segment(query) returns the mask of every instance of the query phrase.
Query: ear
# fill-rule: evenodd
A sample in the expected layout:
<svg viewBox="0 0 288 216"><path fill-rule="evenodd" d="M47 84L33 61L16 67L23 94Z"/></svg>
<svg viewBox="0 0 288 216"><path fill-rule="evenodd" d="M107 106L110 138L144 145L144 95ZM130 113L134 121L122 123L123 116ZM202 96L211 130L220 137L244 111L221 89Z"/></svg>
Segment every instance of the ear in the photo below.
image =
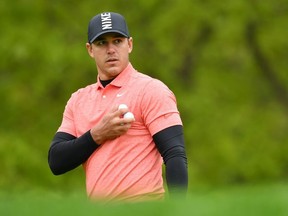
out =
<svg viewBox="0 0 288 216"><path fill-rule="evenodd" d="M133 38L131 37L129 38L128 39L129 53L131 53L133 49Z"/></svg>
<svg viewBox="0 0 288 216"><path fill-rule="evenodd" d="M92 44L88 43L86 43L86 47L87 51L91 58L94 58L94 54L92 48Z"/></svg>

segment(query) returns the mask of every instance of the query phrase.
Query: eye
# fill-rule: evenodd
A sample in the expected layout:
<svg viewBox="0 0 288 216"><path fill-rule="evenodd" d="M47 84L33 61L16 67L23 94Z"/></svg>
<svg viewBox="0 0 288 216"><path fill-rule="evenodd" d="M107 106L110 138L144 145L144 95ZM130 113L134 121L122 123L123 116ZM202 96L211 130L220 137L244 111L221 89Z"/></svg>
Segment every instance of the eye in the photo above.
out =
<svg viewBox="0 0 288 216"><path fill-rule="evenodd" d="M104 40L100 40L96 41L95 45L98 46L102 46L106 44L106 41Z"/></svg>
<svg viewBox="0 0 288 216"><path fill-rule="evenodd" d="M122 39L118 38L120 39L115 39L114 42L116 44L120 44L122 41Z"/></svg>

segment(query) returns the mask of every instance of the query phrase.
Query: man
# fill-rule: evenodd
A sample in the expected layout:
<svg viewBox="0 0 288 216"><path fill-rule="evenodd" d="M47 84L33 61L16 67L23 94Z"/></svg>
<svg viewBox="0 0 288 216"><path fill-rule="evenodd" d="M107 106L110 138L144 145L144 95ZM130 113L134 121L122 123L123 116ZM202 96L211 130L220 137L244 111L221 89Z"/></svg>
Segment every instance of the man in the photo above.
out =
<svg viewBox="0 0 288 216"><path fill-rule="evenodd" d="M164 190L162 174L162 167L163 159L166 166L166 179L170 196L179 192L186 192L188 183L187 164L184 142L182 125L174 94L160 81L138 72L134 69L129 60L129 55L132 51L133 41L129 34L127 25L123 16L117 13L107 12L94 16L89 23L88 30L88 40L86 47L89 55L95 62L98 73L97 82L73 93L65 108L62 123L52 141L49 151L48 159L50 168L55 175L62 174L75 168L82 164L86 174L86 187L88 196L93 199L118 200L125 200L132 201L161 199L164 194ZM123 115L129 111L134 114L134 118L124 118ZM121 104L125 104L128 107L117 108Z"/></svg>

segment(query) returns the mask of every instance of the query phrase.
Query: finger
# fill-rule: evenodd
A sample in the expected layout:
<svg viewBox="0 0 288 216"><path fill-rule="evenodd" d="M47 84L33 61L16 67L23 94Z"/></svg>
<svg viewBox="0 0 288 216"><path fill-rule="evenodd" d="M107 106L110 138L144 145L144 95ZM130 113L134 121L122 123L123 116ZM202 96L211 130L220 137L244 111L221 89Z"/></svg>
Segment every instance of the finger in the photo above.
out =
<svg viewBox="0 0 288 216"><path fill-rule="evenodd" d="M129 111L128 110L123 108L124 109L120 109L119 111L118 106L113 106L107 114L108 116L109 114L110 118L115 118L119 119L117 118L122 118L125 113Z"/></svg>
<svg viewBox="0 0 288 216"><path fill-rule="evenodd" d="M118 105L113 105L110 111L112 113L116 112L118 109Z"/></svg>
<svg viewBox="0 0 288 216"><path fill-rule="evenodd" d="M131 124L129 123L119 126L120 128L119 129L119 133L120 131L121 135L125 133L131 128Z"/></svg>
<svg viewBox="0 0 288 216"><path fill-rule="evenodd" d="M119 120L119 125L133 124L132 123L136 120L133 118L134 119L130 118L122 118L120 119Z"/></svg>
<svg viewBox="0 0 288 216"><path fill-rule="evenodd" d="M128 107L127 106L125 107L121 107L120 109L118 105L116 109L114 112L115 116L118 116L123 117L123 115L129 111Z"/></svg>

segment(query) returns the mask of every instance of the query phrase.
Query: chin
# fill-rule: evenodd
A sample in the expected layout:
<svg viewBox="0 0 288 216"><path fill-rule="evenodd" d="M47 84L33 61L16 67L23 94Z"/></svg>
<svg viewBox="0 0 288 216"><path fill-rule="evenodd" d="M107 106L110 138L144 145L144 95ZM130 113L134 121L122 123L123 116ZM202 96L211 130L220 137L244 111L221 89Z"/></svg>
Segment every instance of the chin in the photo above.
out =
<svg viewBox="0 0 288 216"><path fill-rule="evenodd" d="M119 75L122 71L121 69L114 67L116 68L111 68L107 69L107 75L108 73L111 77L115 77Z"/></svg>

